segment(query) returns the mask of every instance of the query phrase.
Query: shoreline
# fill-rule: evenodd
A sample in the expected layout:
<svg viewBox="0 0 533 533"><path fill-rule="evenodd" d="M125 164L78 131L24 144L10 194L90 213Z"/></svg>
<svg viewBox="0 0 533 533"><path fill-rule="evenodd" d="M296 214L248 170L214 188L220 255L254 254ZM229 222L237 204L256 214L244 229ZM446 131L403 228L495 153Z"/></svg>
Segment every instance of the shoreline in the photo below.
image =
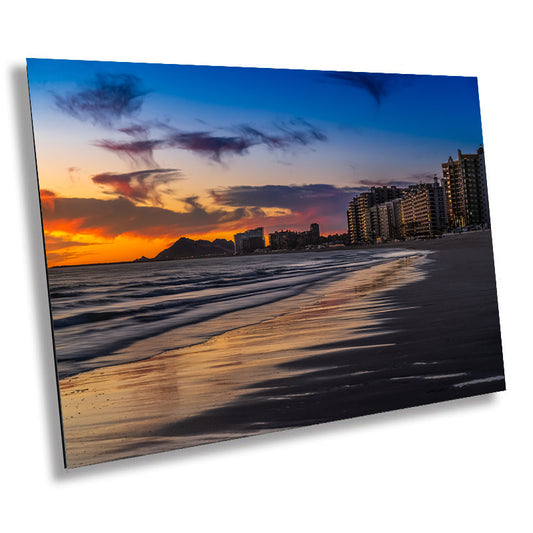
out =
<svg viewBox="0 0 533 533"><path fill-rule="evenodd" d="M65 358L58 361L58 375L60 380L101 368L145 360L173 350L199 345L213 337L223 334L230 330L237 329L262 322L266 319L285 314L296 306L307 304L333 284L349 275L344 269L337 272L330 272L327 277L321 276L310 270L299 278L293 274L288 277L293 280L264 293L265 298L251 297L243 304L231 304L229 299L230 308L217 312L213 309L187 320L152 331L140 330L146 332L128 340L121 339L117 348L107 352L96 350L89 352L97 355L69 359ZM350 260L343 264L342 254L336 254L337 265L342 265L353 272L370 268L365 260L369 253L358 249L357 253L344 257ZM380 259L372 259L383 264L396 260L399 249L388 249L379 254ZM254 279L254 288L251 294L261 292L258 288L263 282L268 286L273 280L269 278L263 280L259 277ZM420 255L419 251L400 251L400 254ZM263 265L263 261L251 257L252 263ZM316 277L312 280L303 281L306 277ZM385 257L392 252L393 257ZM169 302L174 297L170 295ZM59 333L56 340L59 341Z"/></svg>
<svg viewBox="0 0 533 533"><path fill-rule="evenodd" d="M179 261L199 259L216 259L238 257L257 257L301 253L323 253L353 250L364 250L371 249L408 247L412 243L434 242L443 239L452 239L456 237L470 233L490 232L490 228L485 230L478 230L455 234L453 233L448 233L438 237L432 238L410 239L369 244L347 245L339 247L327 247L316 249L265 250L264 252L254 252L246 254L219 254L200 256L195 256L171 259L162 259L158 260L147 258L146 261L137 259L128 261L119 261L103 263L89 263L69 265L55 265L47 268L50 269L55 269L97 266L155 263L165 263L175 261Z"/></svg>
<svg viewBox="0 0 533 533"><path fill-rule="evenodd" d="M219 334L202 343L169 351L141 361L99 368L60 381L68 465L73 466L191 446L221 439L220 433L210 438L209 427L203 427L200 438L188 435L169 434L167 427L229 405L240 397L244 388L252 388L259 381L278 376L289 376L301 374L300 370L278 368L280 363L298 359L305 353L314 354L313 345L327 339L333 341L349 327L359 327L357 338L373 340L379 326L379 315L387 305L373 294L391 291L395 285L407 282L406 275L421 276L421 272L412 265L424 259L417 256L413 258L399 259L354 272L327 285L310 290L315 292L303 301L297 301L284 313ZM360 287L360 298L355 301L346 291L346 281L354 278ZM332 328L328 335L322 328L317 338L317 325ZM128 452L127 446L134 441L136 453ZM289 338L282 333L288 327L294 330ZM239 436L239 430L235 428L232 436ZM349 320L342 319L344 313L349 313ZM223 433L231 429L231 421ZM357 308L354 317L353 305Z"/></svg>
<svg viewBox="0 0 533 533"><path fill-rule="evenodd" d="M380 291L401 269L377 268L365 283L363 270L355 286L348 285L326 294L317 307L224 333L200 345L175 350L138 362L97 369L60 382L68 467L152 453L245 436L502 390L504 384L490 231L430 241L416 241L393 247L377 246L384 251L405 248L432 252L423 267L425 275L415 275L413 283L402 281L388 290ZM262 347L267 345L274 358L266 362L270 372L263 371ZM404 273L416 273L417 267L406 263Z"/></svg>
<svg viewBox="0 0 533 533"><path fill-rule="evenodd" d="M329 355L318 355L283 364L289 368L306 372L303 376L269 380L255 384L256 391L247 392L247 402L220 408L168 428L168 433L197 434L202 427L218 428L225 419L239 420L244 426L253 424L261 415L263 420L275 420L265 431L272 431L311 425L505 390L505 383L490 233L476 237L462 238L432 247L417 243L412 249L428 249L439 254L427 267L429 275L416 283L400 286L391 292L393 304L382 316L390 330L376 335L380 345L378 350L349 339L319 346ZM277 391L277 402L271 403L271 391ZM435 298L440 291L442 298Z"/></svg>

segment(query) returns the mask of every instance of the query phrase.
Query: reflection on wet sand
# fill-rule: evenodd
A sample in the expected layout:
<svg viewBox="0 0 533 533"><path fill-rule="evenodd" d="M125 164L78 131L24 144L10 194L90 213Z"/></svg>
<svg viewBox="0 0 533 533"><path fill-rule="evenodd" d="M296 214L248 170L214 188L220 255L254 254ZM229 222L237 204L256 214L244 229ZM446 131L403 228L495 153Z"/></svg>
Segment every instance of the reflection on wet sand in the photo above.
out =
<svg viewBox="0 0 533 533"><path fill-rule="evenodd" d="M146 360L102 368L61 380L60 385L67 462L70 467L174 449L240 436L261 433L261 426L242 428L228 420L224 427L213 431L208 424L195 434L172 434L167 428L178 427L179 422L223 406L246 401L246 393L258 388L253 385L276 378L293 377L310 371L281 364L318 355L323 356L326 367L328 353L339 348L327 348L343 341L352 341L361 347L379 346L380 335L388 333L383 315L392 308L389 290L424 278L422 267L428 260L424 253L355 272L340 280L312 288L304 297L286 301L279 314L257 323L228 331L201 344L170 351Z"/></svg>

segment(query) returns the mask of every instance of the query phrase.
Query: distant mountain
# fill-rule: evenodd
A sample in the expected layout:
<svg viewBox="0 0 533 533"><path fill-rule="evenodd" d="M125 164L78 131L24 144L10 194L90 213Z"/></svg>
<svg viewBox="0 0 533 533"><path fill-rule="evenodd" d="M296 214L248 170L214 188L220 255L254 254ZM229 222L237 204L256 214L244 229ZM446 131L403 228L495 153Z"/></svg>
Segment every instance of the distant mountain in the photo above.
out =
<svg viewBox="0 0 533 533"><path fill-rule="evenodd" d="M178 259L212 256L226 256L233 255L235 250L233 242L223 239L216 239L212 242L207 240L193 240L188 238L182 237L171 246L161 252L152 259L148 259L144 256L135 260L136 262L153 261L160 261Z"/></svg>

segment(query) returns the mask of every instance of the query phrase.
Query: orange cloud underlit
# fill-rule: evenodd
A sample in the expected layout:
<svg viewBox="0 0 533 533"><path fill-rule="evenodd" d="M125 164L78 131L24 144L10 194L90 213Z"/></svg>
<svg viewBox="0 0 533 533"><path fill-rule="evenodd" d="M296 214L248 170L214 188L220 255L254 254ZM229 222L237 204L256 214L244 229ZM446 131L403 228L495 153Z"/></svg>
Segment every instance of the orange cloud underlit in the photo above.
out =
<svg viewBox="0 0 533 533"><path fill-rule="evenodd" d="M188 202L193 214L165 209L140 207L125 200L106 201L81 198L66 198L44 188L41 192L41 199L48 267L58 266L132 261L143 256L152 258L182 237L211 240L218 239L234 240L234 234L258 227L264 227L266 244L268 245L268 233L281 229L306 230L311 222L319 220L315 212L293 212L285 208L265 208L258 210L248 208L234 211L230 208L205 207L197 202ZM137 229L128 232L127 227L136 225ZM156 225L169 220L167 225ZM235 218L237 211L240 217Z"/></svg>

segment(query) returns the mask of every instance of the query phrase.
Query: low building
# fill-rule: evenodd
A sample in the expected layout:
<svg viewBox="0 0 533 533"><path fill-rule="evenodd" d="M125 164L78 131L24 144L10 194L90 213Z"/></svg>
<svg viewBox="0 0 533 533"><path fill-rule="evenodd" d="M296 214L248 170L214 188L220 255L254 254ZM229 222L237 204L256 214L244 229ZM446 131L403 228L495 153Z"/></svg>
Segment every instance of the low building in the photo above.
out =
<svg viewBox="0 0 533 533"><path fill-rule="evenodd" d="M235 234L234 237L236 253L250 253L258 250L265 249L264 230L263 226L240 233Z"/></svg>
<svg viewBox="0 0 533 533"><path fill-rule="evenodd" d="M281 230L283 231L278 231L269 234L269 245L272 250L285 250L294 249L298 247L298 232L287 230Z"/></svg>
<svg viewBox="0 0 533 533"><path fill-rule="evenodd" d="M281 250L302 249L308 246L315 246L319 244L321 240L319 225L316 223L312 223L309 231L300 232L288 230L277 231L269 234L270 248L272 250Z"/></svg>

